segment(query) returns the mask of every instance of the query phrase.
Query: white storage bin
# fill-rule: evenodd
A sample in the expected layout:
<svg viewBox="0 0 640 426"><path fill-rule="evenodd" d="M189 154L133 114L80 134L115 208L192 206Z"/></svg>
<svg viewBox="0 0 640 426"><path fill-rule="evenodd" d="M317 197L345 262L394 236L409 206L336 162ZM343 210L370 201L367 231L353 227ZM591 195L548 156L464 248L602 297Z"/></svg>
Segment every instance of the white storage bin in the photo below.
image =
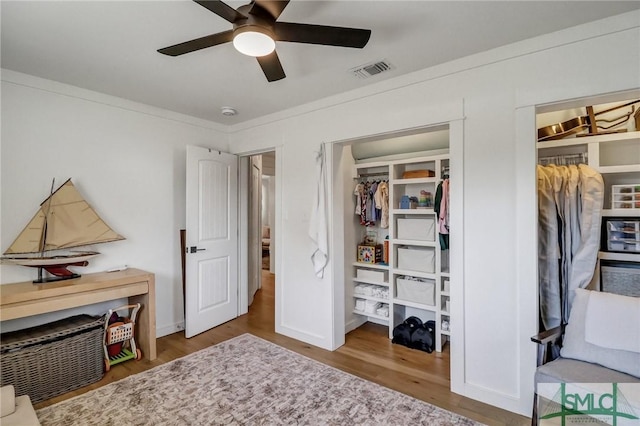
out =
<svg viewBox="0 0 640 426"><path fill-rule="evenodd" d="M435 250L430 248L398 248L398 257L397 264L398 268L408 270L429 273L435 273Z"/></svg>
<svg viewBox="0 0 640 426"><path fill-rule="evenodd" d="M404 300L423 304L433 306L435 305L435 280L427 280L423 281L411 280L403 278L399 278L396 280L397 284L397 298Z"/></svg>
<svg viewBox="0 0 640 426"><path fill-rule="evenodd" d="M424 241L435 241L435 218L397 218L397 238L402 239Z"/></svg>
<svg viewBox="0 0 640 426"><path fill-rule="evenodd" d="M365 280L378 282L383 283L385 282L385 271L380 271L365 269L357 269L356 274L356 278Z"/></svg>

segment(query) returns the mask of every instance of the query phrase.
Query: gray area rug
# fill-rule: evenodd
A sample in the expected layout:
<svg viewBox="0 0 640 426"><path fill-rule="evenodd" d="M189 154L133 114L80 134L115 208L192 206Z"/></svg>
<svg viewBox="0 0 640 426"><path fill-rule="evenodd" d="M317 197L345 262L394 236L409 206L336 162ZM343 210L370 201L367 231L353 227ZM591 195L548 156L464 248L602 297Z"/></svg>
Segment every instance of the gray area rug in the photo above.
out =
<svg viewBox="0 0 640 426"><path fill-rule="evenodd" d="M249 334L245 334L211 347L37 411L41 425L292 425L478 425L476 422L328 366Z"/></svg>

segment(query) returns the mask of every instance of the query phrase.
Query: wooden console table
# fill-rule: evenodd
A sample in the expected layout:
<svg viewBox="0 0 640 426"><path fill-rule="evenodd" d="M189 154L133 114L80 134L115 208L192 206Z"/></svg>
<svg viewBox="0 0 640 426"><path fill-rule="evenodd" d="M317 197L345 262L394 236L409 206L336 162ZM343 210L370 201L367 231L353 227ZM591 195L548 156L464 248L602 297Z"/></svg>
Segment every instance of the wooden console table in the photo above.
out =
<svg viewBox="0 0 640 426"><path fill-rule="evenodd" d="M35 284L27 282L0 285L0 321L22 318L35 315L63 310L121 298L128 298L130 304L141 303L142 307L139 312L137 319L135 339L142 352L143 356L150 360L155 360L156 354L155 274L137 269L127 269L122 271L86 274L78 278L64 281L42 284Z"/></svg>

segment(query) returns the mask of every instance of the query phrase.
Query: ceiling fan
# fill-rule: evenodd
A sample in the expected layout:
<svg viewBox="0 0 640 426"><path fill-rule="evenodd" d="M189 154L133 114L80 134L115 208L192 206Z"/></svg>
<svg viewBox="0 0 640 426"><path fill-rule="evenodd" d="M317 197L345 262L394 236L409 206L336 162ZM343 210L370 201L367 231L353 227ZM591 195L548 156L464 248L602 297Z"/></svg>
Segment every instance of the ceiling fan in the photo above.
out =
<svg viewBox="0 0 640 426"><path fill-rule="evenodd" d="M248 4L235 9L218 0L193 0L198 4L233 24L233 29L159 49L158 52L170 56L177 56L232 41L235 48L244 54L255 57L269 82L275 81L285 78L285 74L275 49L275 41L281 41L358 48L364 48L370 37L372 30L285 22L275 22L289 3L289 0L282 1L266 0L253 0Z"/></svg>

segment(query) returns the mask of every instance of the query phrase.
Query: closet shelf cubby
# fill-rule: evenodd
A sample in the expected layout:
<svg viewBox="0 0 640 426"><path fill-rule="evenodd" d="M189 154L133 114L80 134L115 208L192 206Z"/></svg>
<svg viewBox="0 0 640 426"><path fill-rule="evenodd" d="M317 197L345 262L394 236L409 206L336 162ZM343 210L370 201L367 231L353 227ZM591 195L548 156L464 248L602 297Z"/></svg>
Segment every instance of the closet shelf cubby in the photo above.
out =
<svg viewBox="0 0 640 426"><path fill-rule="evenodd" d="M387 270L389 269L389 265L377 263L377 264L366 263L362 262L355 262L354 261L353 266L366 268L382 270Z"/></svg>
<svg viewBox="0 0 640 426"><path fill-rule="evenodd" d="M355 309L354 308L353 313L359 315L373 318L384 321L388 321L390 317L386 317L379 315L371 313L367 313L363 311L359 311Z"/></svg>
<svg viewBox="0 0 640 426"><path fill-rule="evenodd" d="M394 301L395 304L402 305L407 307L411 307L427 311L433 312L437 312L439 309L434 305L428 305L411 301L395 298Z"/></svg>
<svg viewBox="0 0 640 426"><path fill-rule="evenodd" d="M368 284L376 285L385 287L389 287L389 283L384 281L379 281L368 279L366 279L355 277L353 279L354 282Z"/></svg>

